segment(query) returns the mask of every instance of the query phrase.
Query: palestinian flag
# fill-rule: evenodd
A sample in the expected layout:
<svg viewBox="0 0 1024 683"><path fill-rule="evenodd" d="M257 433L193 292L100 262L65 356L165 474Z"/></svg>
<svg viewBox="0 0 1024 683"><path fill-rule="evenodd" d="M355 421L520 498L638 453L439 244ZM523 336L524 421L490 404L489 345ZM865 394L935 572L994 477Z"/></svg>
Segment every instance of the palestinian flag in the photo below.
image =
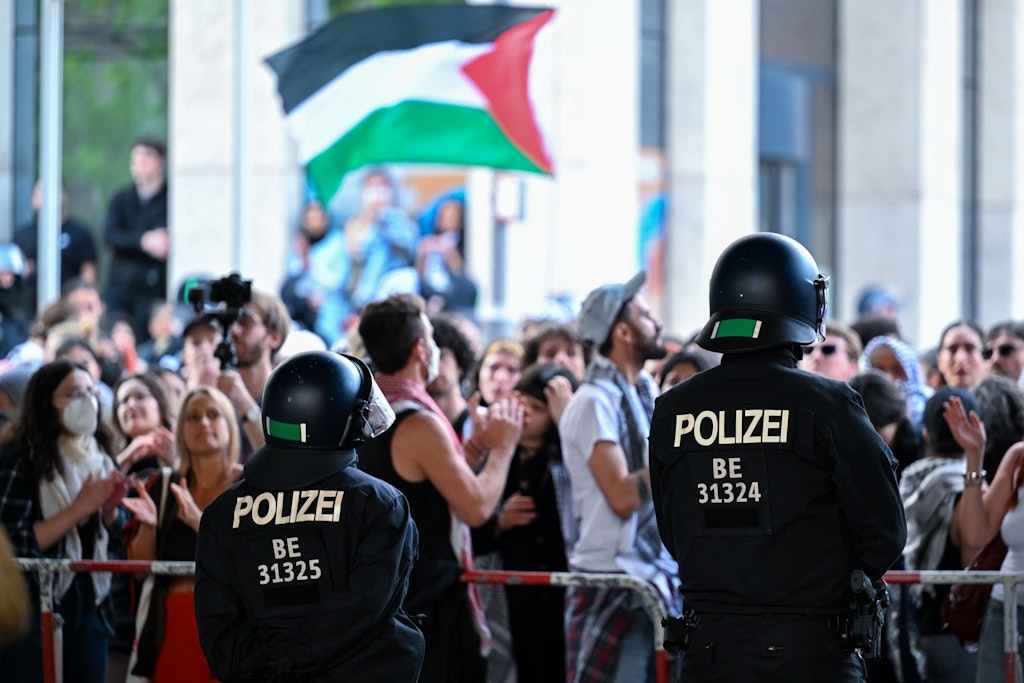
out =
<svg viewBox="0 0 1024 683"><path fill-rule="evenodd" d="M375 162L417 162L480 166L551 174L552 164L542 119L553 80L543 38L555 12L551 10L490 5L393 6L341 15L301 42L266 59L278 76L278 86L288 126L297 142L300 158L324 202L333 196L347 172Z"/></svg>

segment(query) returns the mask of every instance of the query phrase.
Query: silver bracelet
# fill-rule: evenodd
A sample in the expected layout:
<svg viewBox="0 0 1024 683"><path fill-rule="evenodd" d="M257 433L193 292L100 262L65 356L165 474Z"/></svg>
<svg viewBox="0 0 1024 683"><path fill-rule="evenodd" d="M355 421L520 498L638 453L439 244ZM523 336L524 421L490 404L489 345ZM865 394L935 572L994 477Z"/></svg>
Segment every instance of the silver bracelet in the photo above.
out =
<svg viewBox="0 0 1024 683"><path fill-rule="evenodd" d="M967 471L963 473L963 475L965 486L976 486L980 487L985 480L987 472L984 468L979 471Z"/></svg>

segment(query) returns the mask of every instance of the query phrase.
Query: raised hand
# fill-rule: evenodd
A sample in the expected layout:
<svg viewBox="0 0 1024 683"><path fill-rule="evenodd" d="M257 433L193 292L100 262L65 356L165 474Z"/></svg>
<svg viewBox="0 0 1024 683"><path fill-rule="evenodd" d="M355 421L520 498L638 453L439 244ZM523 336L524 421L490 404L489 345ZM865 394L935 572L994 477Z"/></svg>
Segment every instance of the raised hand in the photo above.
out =
<svg viewBox="0 0 1024 683"><path fill-rule="evenodd" d="M985 427L976 411L972 411L968 416L960 398L953 395L944 405L944 418L958 444L963 448L973 466L980 466L980 458L984 450L986 439Z"/></svg>
<svg viewBox="0 0 1024 683"><path fill-rule="evenodd" d="M552 420L557 427L566 407L573 394L572 386L568 378L562 375L556 375L549 380L544 388L544 392L546 399L549 412Z"/></svg>
<svg viewBox="0 0 1024 683"><path fill-rule="evenodd" d="M113 470L108 476L97 476L93 474L89 474L83 483L80 491L74 502L84 511L85 515L91 514L101 509L112 495L116 495L116 490L120 482L120 473Z"/></svg>
<svg viewBox="0 0 1024 683"><path fill-rule="evenodd" d="M150 496L144 484L140 481L135 481L135 489L138 494L138 498L124 498L120 503L132 513L141 524L151 527L156 527L158 522L156 505Z"/></svg>
<svg viewBox="0 0 1024 683"><path fill-rule="evenodd" d="M479 419L474 418L474 438L477 433L485 448L492 450L513 450L518 442L521 434L524 410L521 400L516 396L511 395L497 401L488 408L485 416ZM471 415L475 411L471 405Z"/></svg>
<svg viewBox="0 0 1024 683"><path fill-rule="evenodd" d="M195 502L187 487L171 482L170 488L178 503L177 517L194 530L198 532L202 511Z"/></svg>

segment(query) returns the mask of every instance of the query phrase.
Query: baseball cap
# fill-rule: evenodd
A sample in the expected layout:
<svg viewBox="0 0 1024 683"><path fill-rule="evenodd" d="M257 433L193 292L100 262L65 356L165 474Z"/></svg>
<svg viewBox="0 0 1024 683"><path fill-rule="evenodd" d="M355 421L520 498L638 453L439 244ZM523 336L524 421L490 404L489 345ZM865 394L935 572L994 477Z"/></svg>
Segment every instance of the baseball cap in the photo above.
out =
<svg viewBox="0 0 1024 683"><path fill-rule="evenodd" d="M191 331L200 326L208 326L220 331L220 323L215 317L207 314L201 314L192 318L183 328L181 336L183 340L188 337Z"/></svg>
<svg viewBox="0 0 1024 683"><path fill-rule="evenodd" d="M624 284L615 284L603 285L590 292L584 301L577 322L578 328L583 341L599 347L605 342L618 315L626 301L635 296L646 281L646 272L640 271Z"/></svg>

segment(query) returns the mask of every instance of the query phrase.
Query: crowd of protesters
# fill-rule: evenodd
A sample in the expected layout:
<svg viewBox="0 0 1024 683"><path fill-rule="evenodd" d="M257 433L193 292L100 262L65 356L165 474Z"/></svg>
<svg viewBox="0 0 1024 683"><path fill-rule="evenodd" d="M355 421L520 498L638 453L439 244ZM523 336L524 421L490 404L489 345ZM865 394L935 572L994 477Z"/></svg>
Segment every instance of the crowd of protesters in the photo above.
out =
<svg viewBox="0 0 1024 683"><path fill-rule="evenodd" d="M427 674L444 681L450 670L484 681L576 681L654 679L651 625L629 600L595 590L519 587L487 592L458 586L458 572L475 562L513 570L631 571L643 563L656 569L668 605L679 599L663 548L643 544L647 404L659 393L718 363L718 356L698 348L685 330L666 330L642 298L643 277L595 290L574 319L525 320L513 335L488 338L474 320L475 288L464 273L459 196L445 199L418 225L397 208L394 180L380 168L364 173L359 211L336 222L315 199L305 208L288 277L278 295L256 291L233 319L192 313L163 298L170 241L160 141L140 140L132 149L133 183L113 199L102 248L64 274L61 297L28 316L27 299L3 294L31 282L35 254L0 250L0 310L4 316L0 398L0 522L18 557L85 559L191 559L202 509L239 478L245 458L261 445L261 386L276 363L299 350L329 348L366 358L406 426L364 459L409 496L415 521L418 495L429 501L442 533L419 533L440 543L409 594L421 611L466 627L455 641L427 626ZM984 330L970 320L952 320L932 347L919 349L900 336L897 299L882 289L865 293L856 320L828 322L825 339L802 348L802 369L851 385L860 392L873 424L896 458L910 532L902 566L911 569L961 569L1000 531L1010 547L1004 568L1024 567L1024 536L1015 505L1024 474L1018 464L1024 427L1024 321L1007 321ZM54 599L63 624L64 679L70 681L209 680L192 613L191 580L91 573L56 575ZM948 587L900 588L889 625L886 653L869 664L873 680L981 682L1001 668L1001 591L996 591L979 653L962 647L943 625L939 609ZM38 611L20 638L0 650L0 669L20 680L41 680ZM448 471L416 455L417 444L434 439L449 457ZM123 281L98 286L96 260L109 257ZM230 340L236 362L223 364L223 346ZM622 640L597 637L613 628Z"/></svg>

